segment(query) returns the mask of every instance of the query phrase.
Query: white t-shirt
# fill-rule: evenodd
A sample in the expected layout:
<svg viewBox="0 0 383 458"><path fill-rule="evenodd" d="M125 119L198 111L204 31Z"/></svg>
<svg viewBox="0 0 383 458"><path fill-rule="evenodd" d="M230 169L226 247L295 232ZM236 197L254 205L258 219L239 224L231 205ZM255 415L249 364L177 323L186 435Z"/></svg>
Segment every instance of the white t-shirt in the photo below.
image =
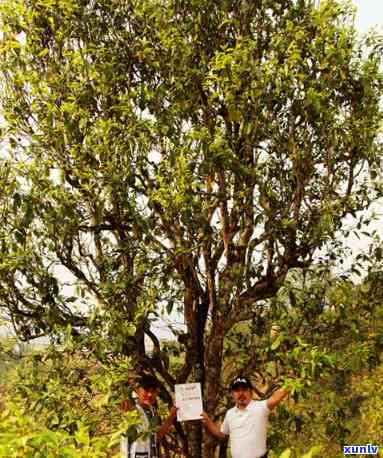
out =
<svg viewBox="0 0 383 458"><path fill-rule="evenodd" d="M232 408L227 411L224 421L221 427L221 431L225 434L230 435L230 441L232 458L259 458L267 452L266 444L268 417L270 411L267 406L267 401L253 401L252 399L245 409Z"/></svg>

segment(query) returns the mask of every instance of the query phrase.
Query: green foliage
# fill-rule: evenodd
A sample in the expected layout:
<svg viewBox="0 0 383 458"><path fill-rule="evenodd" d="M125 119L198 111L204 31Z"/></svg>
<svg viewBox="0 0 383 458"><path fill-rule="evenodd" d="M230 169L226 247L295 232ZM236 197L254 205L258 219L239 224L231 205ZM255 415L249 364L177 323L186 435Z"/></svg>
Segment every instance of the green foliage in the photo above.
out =
<svg viewBox="0 0 383 458"><path fill-rule="evenodd" d="M346 279L335 280L331 275L331 280L328 284L323 277L319 283L307 282L307 287L310 292L310 303L320 301L314 299L313 292L320 293L314 288L323 288L321 301L324 306L320 312L315 308L320 318L317 325L313 314L309 322L311 326L319 327L318 334L310 332L310 340L321 346L331 342L331 347L328 347L326 357L333 357L336 364L325 371L321 370L319 383L311 379L309 388L301 389L298 401L279 408L278 416L272 421L273 426L269 441L277 446L278 451L294 442L294 451L300 456L308 445L323 444L326 456L338 456L341 447L346 444L381 443L381 395L377 386L381 383L382 370L381 359L382 350L381 335L383 328L382 304L380 293L380 283L375 282L381 275L371 272L360 285L353 285L351 281ZM298 308L304 290L297 289L295 282L293 305Z"/></svg>
<svg viewBox="0 0 383 458"><path fill-rule="evenodd" d="M380 444L382 440L382 397L381 393L382 365L371 371L366 371L347 378L347 384L343 393L334 386L334 382L323 382L317 386L309 397L295 405L290 403L287 408L281 410L276 418L272 420L272 433L270 438L279 445L274 448L277 450L293 444L293 456L301 457L307 448L316 444L322 444L322 454L331 457L341 456L343 445L356 444Z"/></svg>
<svg viewBox="0 0 383 458"><path fill-rule="evenodd" d="M269 380L281 378L291 383L291 379L287 375L293 376L295 382L302 387L336 369L348 370L357 372L367 365L376 365L381 351L382 314L381 301L371 297L371 277L367 277L360 285L355 284L345 277L337 277L330 273L330 269L324 265L318 265L309 270L302 271L297 269L291 272L284 285L273 299L263 305L262 312L255 314L253 320L234 327L228 337L225 350L225 358L236 358L230 365L231 375L244 370L250 373L254 370L260 381L266 376Z"/></svg>
<svg viewBox="0 0 383 458"><path fill-rule="evenodd" d="M235 317L246 299L255 301L280 285L289 268L311 261L313 252L331 239L342 225L341 216L365 208L379 193L378 184L353 178L359 167L367 167L376 174L379 169L377 130L381 121L379 94L382 82L379 66L378 38L360 45L350 24L351 14L347 7L334 1L322 2L319 11L310 2L250 4L246 1L231 4L160 2L73 2L60 0L25 3L21 1L1 2L2 107L5 120L4 139L8 154L1 168L4 189L1 202L3 212L1 305L12 310L18 332L28 338L56 331L57 326L94 327L97 335L113 334L114 351L129 352L128 337L138 338L139 330L126 323L145 317L155 302L180 302L179 291L187 288L190 268L198 278L201 291L208 293L208 279L195 268L205 257L220 278L208 295L217 297L220 312L238 302ZM51 266L60 264L79 293L68 297L60 274ZM258 289L263 283L268 284L260 296Z"/></svg>
<svg viewBox="0 0 383 458"><path fill-rule="evenodd" d="M382 193L381 170L381 37L372 36L360 42L352 25L352 12L347 4L331 0L320 2L319 10L311 0L217 2L212 0L156 0L138 1L4 0L0 6L0 53L2 128L0 243L0 309L9 317L18 336L25 341L48 334L55 342L70 343L74 349L87 349L105 364L112 358L129 355L132 368L153 373L162 381L168 403L175 382L204 379L211 414L218 406L219 386L235 367L247 365L251 373L256 361L260 380L271 389L274 382L283 380L299 392L332 367L337 355L347 344L353 357L352 370L377 352L377 338L366 339L372 309L346 323L345 318L352 309L349 296L332 307L329 295L291 284L294 269L308 269L319 250L332 250L343 227L345 217L367 208ZM187 332L179 336L179 358L173 366L151 328L161 305L170 317L176 311L183 315ZM245 339L254 345L232 368L226 367L230 352L239 353ZM280 337L270 338L271 324L280 325ZM76 424L74 412L59 420ZM152 355L145 351L147 338L155 346ZM338 284L333 294L343 295ZM248 338L250 320L252 335Z"/></svg>
<svg viewBox="0 0 383 458"><path fill-rule="evenodd" d="M349 442L356 443L355 440L359 443L373 443L381 444L383 440L383 388L383 366L381 365L370 374L359 377L357 376L351 381L354 388L349 404L349 408L351 412L353 420L350 433Z"/></svg>
<svg viewBox="0 0 383 458"><path fill-rule="evenodd" d="M36 424L34 419L29 418L12 403L12 411L6 410L1 413L0 422L0 450L1 456L14 457L44 457L48 458L59 457L68 458L81 457L85 458L90 456L101 457L112 456L104 451L108 446L108 440L98 438L94 439L90 438L87 429L78 423L75 437L64 431L52 431Z"/></svg>
<svg viewBox="0 0 383 458"><path fill-rule="evenodd" d="M136 427L140 421L136 412L121 413L119 403L129 395L126 390L127 364L123 361L112 369L100 366L96 361L88 356L70 352L45 349L45 352L26 354L13 370L4 386L4 400L0 420L0 456L51 457L86 457L93 456L102 457L118 455L121 432L126 432L131 436L137 437Z"/></svg>
<svg viewBox="0 0 383 458"><path fill-rule="evenodd" d="M301 456L301 458L312 458L319 455L319 457L322 450L322 447L320 446L313 446L308 452ZM291 449L286 449L280 456L279 454L279 458L292 458L292 453Z"/></svg>
<svg viewBox="0 0 383 458"><path fill-rule="evenodd" d="M380 266L373 260L369 267L370 272L361 283L355 284L344 275L336 278L325 265L317 265L311 270L291 272L285 283L271 304L265 303L261 315L255 316L253 320L236 326L228 336L224 356L224 375L227 385L234 375L241 373L249 375L255 383L260 396L266 396L281 382L291 389L292 395L289 401L278 407L277 416L271 418L271 430L269 436L269 446L276 453L280 453L287 447L291 448L292 456L302 457L307 447L321 444L327 456L337 456L343 444L381 443L380 393L376 386L381 380L382 345L381 340L383 325ZM222 412L231 405L230 396L221 402Z"/></svg>

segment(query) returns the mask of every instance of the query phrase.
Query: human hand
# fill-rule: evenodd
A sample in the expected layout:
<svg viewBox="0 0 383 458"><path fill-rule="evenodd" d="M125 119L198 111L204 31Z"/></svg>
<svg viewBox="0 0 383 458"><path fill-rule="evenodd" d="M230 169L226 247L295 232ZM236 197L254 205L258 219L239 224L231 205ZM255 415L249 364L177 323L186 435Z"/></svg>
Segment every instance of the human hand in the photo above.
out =
<svg viewBox="0 0 383 458"><path fill-rule="evenodd" d="M133 409L133 406L131 401L127 399L123 401L122 401L120 405L120 409L125 412L130 411Z"/></svg>
<svg viewBox="0 0 383 458"><path fill-rule="evenodd" d="M172 406L169 412L169 417L173 419L177 417L177 412L178 408L176 406Z"/></svg>
<svg viewBox="0 0 383 458"><path fill-rule="evenodd" d="M203 411L200 416L201 416L201 420L204 425L205 425L209 422L210 418L206 412L204 411Z"/></svg>

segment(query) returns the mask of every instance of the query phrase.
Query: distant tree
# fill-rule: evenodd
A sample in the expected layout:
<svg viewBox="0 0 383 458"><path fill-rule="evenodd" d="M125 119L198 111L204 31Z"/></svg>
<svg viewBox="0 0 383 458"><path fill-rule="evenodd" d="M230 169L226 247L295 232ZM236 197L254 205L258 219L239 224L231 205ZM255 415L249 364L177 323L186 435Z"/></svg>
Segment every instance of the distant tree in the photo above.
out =
<svg viewBox="0 0 383 458"><path fill-rule="evenodd" d="M236 324L262 315L264 301L275 296L291 269L309 267L317 252L339 235L345 216L364 209L380 194L380 146L377 139L382 116L379 100L382 87L380 68L381 48L376 37L359 44L349 7L332 0L321 2L319 10L308 0L221 1L211 0L147 0L142 2L101 0L4 0L1 5L1 102L4 118L1 172L0 281L0 303L21 339L68 332L102 358L108 353L130 354L138 368L156 373L170 392L174 383L190 380L202 382L207 411L212 415L217 407L225 337ZM188 331L178 339L185 358L179 372L171 374L150 323L160 307L183 315ZM211 457L215 445L207 438L203 447L200 425L187 426L190 457ZM154 352L149 356L145 351L145 336L153 340ZM78 287L75 295L64 287L70 280Z"/></svg>

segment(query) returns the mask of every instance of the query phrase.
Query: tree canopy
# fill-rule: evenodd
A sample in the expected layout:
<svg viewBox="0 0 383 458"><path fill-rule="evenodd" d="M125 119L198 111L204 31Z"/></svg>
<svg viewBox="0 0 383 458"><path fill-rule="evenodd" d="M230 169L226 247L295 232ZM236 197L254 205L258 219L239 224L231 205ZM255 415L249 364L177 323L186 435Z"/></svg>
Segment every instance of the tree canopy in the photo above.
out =
<svg viewBox="0 0 383 458"><path fill-rule="evenodd" d="M103 358L108 353L133 355L136 367L156 373L170 391L174 383L193 379L203 382L208 412L216 410L225 337L236 324L262 315L266 300L276 295L291 269L306 268L314 262L316 253L335 238L346 216L364 209L381 194L379 129L383 118L379 102L382 86L381 43L376 36L360 42L354 29L352 13L347 5L331 0L322 2L317 9L310 0L215 1L175 0L118 1L106 0L5 0L0 7L2 36L0 44L1 102L4 118L1 168L0 307L11 320L18 335L27 340L44 335L58 335L67 332ZM177 373L170 373L157 336L151 331L151 321L160 307L184 317L187 332L178 338L185 358ZM154 357L145 353L145 335L154 342ZM71 293L64 283L71 282L78 289ZM190 456L199 456L198 443Z"/></svg>

